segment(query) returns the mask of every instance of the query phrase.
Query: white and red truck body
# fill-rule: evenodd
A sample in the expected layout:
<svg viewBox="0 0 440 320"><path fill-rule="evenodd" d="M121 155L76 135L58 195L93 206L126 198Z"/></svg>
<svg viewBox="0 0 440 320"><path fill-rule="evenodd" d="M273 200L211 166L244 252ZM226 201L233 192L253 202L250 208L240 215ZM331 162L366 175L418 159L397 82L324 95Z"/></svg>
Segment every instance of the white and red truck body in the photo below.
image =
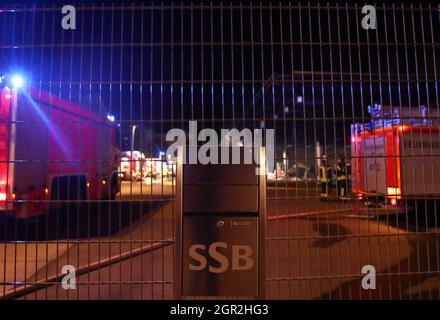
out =
<svg viewBox="0 0 440 320"><path fill-rule="evenodd" d="M46 213L52 200L91 200L114 196L119 188L117 169L119 154L115 137L116 125L105 116L93 112L87 108L62 99L50 93L33 87L15 89L3 85L0 89L0 212L11 213L20 218Z"/></svg>
<svg viewBox="0 0 440 320"><path fill-rule="evenodd" d="M352 182L352 192L359 198L382 199L395 206L405 200L438 200L440 195L440 129L437 110L429 110L424 107L416 108L390 108L388 113L383 107L376 107L372 112L372 120L364 124L357 123L352 125L351 132Z"/></svg>

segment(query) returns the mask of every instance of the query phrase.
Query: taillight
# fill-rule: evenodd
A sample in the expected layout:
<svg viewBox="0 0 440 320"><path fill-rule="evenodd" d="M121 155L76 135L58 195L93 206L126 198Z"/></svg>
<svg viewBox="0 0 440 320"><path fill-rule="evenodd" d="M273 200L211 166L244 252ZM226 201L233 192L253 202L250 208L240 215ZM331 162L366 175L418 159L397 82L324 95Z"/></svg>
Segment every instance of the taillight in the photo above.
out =
<svg viewBox="0 0 440 320"><path fill-rule="evenodd" d="M8 197L8 173L9 151L9 133L10 113L10 109L12 101L13 95L12 97L13 92L9 88L5 88L0 91L0 201L0 205L4 208L6 201Z"/></svg>
<svg viewBox="0 0 440 320"><path fill-rule="evenodd" d="M390 201L390 202L392 206L396 206L397 204L397 200L394 198L393 197Z"/></svg>
<svg viewBox="0 0 440 320"><path fill-rule="evenodd" d="M395 197L400 198L401 194L401 192L400 188L396 187L387 187L387 195L389 196L393 195L391 196L397 196Z"/></svg>

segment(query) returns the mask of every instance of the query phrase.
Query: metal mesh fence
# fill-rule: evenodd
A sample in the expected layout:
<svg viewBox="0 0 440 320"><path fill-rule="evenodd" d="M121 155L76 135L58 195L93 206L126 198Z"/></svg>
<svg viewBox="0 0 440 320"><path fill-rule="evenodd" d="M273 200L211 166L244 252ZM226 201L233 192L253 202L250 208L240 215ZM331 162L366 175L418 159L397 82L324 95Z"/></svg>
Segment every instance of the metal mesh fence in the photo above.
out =
<svg viewBox="0 0 440 320"><path fill-rule="evenodd" d="M437 5L378 5L363 13L363 4L235 3L113 3L76 4L66 13L59 4L21 5L0 5L1 122L0 127L0 294L4 298L43 299L173 299L175 163L167 153L166 133L175 127L188 131L189 121L197 121L197 129L275 129L275 171L267 173L267 299L436 299L440 298L438 202L440 191L439 69L440 9ZM76 289L65 289L61 283L71 265L76 271ZM69 21L71 29L63 29L63 18L73 10L77 13ZM363 278L373 272L374 283Z"/></svg>

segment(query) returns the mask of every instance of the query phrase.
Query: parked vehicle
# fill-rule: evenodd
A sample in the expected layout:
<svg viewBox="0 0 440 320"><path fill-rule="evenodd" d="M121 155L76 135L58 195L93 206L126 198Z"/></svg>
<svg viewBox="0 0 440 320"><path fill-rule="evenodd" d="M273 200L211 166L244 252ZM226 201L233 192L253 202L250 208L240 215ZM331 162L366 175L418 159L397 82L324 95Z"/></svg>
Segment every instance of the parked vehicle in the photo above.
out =
<svg viewBox="0 0 440 320"><path fill-rule="evenodd" d="M95 113L86 108L62 99L55 95L32 87L21 87L6 77L2 77L0 85L0 212L11 213L20 218L28 217L46 213L50 207L61 205L63 201L50 202L46 200L65 200L114 199L119 189L118 169L119 159L119 151L116 145L114 117Z"/></svg>
<svg viewBox="0 0 440 320"><path fill-rule="evenodd" d="M365 198L383 201L394 206L402 205L406 202L411 204L419 200L429 200L439 198L440 192L440 170L438 166L440 162L440 138L439 115L436 110L430 110L425 107L415 108L382 108L379 104L369 110L372 117L370 122L364 124L358 123L351 125L352 191L359 199Z"/></svg>
<svg viewBox="0 0 440 320"><path fill-rule="evenodd" d="M145 155L139 151L136 150L132 151L121 151L120 175L122 179L128 181L132 180L135 181L142 181L147 175L147 163Z"/></svg>

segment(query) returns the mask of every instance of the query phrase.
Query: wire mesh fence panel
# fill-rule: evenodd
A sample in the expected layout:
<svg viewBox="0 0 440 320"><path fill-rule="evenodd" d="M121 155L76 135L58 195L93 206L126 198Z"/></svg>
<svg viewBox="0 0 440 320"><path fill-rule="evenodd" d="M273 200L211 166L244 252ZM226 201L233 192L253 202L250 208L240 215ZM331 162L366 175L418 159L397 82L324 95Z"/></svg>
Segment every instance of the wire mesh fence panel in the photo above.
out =
<svg viewBox="0 0 440 320"><path fill-rule="evenodd" d="M273 129L273 162L266 173L267 214L265 235L267 299L439 299L439 248L440 150L439 101L440 7L432 4L315 4L284 2L155 2L151 3L97 2L65 6L55 3L0 5L0 294L3 299L172 299L175 279L175 226L176 158L168 150L173 141L168 135L172 129L182 129L187 138L193 130L200 145L220 145L222 130L234 130L241 137L236 144L242 146L246 130ZM206 136L203 129L214 129L218 136Z"/></svg>

